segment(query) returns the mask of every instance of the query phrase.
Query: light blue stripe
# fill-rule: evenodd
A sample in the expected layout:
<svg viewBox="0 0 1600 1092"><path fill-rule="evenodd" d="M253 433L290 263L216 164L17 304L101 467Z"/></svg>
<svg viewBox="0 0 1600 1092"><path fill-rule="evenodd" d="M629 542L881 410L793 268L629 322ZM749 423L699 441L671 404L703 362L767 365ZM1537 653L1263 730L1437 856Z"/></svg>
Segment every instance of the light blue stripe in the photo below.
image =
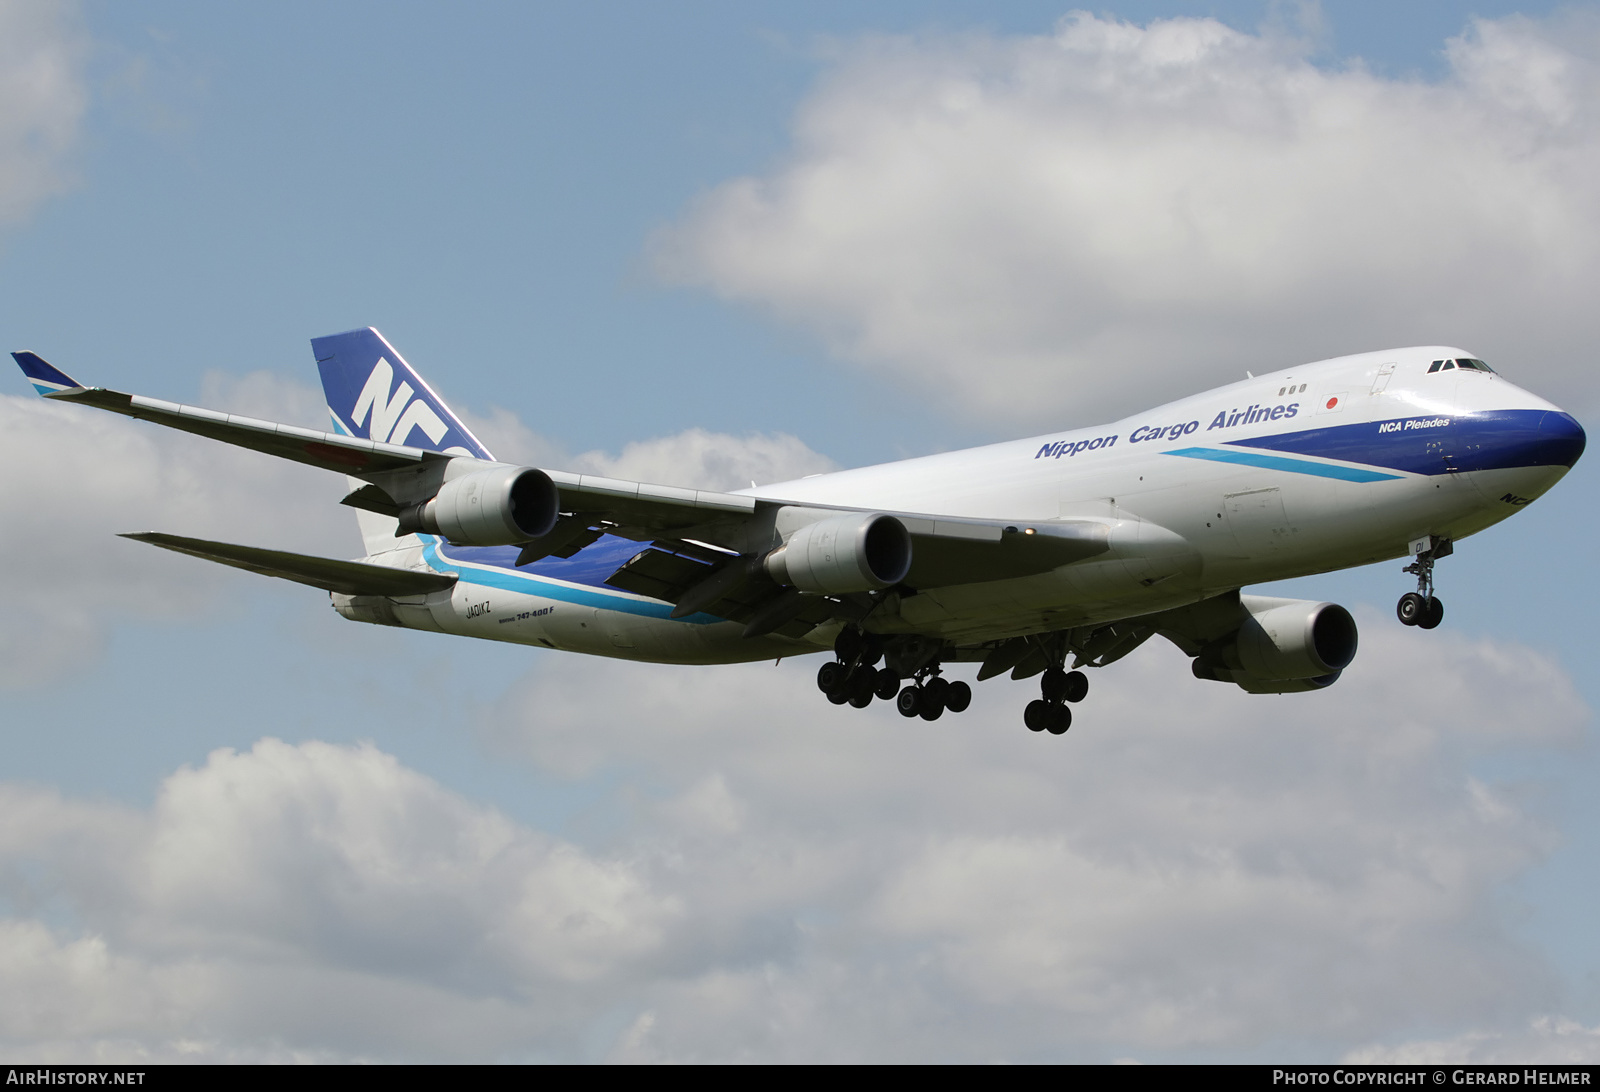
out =
<svg viewBox="0 0 1600 1092"><path fill-rule="evenodd" d="M1386 480L1396 480L1401 476L1374 471L1249 452L1196 447L1166 451L1162 454L1203 460L1224 462L1359 483L1367 483Z"/></svg>
<svg viewBox="0 0 1600 1092"><path fill-rule="evenodd" d="M649 601L643 602L617 594L589 590L549 581L535 575L500 569L484 569L453 563L438 553L438 540L429 536L418 535L424 541L424 558L435 571L457 574L458 582L510 591L600 609L697 625L717 624L727 619L701 612L679 619L670 619L671 604Z"/></svg>

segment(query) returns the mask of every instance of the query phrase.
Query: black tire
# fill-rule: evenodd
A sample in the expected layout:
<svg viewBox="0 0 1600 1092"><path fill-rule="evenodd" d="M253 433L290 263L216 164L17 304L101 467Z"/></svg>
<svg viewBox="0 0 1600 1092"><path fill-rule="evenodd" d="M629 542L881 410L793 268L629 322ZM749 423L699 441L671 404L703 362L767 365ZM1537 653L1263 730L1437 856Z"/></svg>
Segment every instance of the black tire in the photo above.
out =
<svg viewBox="0 0 1600 1092"><path fill-rule="evenodd" d="M929 679L923 684L924 700L937 703L941 710L947 707L947 700L950 683L941 677L935 677Z"/></svg>
<svg viewBox="0 0 1600 1092"><path fill-rule="evenodd" d="M846 663L850 663L854 661L862 650L864 642L864 636L860 630L853 627L849 627L841 630L836 639L835 650L840 660Z"/></svg>
<svg viewBox="0 0 1600 1092"><path fill-rule="evenodd" d="M1053 707L1048 703L1042 700L1036 699L1027 705L1024 712L1024 723L1030 731L1039 732L1045 731L1051 721L1050 711Z"/></svg>
<svg viewBox="0 0 1600 1092"><path fill-rule="evenodd" d="M1089 681L1084 672L1075 670L1068 673L1065 678L1064 700L1073 703L1082 701L1087 695L1089 687Z"/></svg>
<svg viewBox="0 0 1600 1092"><path fill-rule="evenodd" d="M921 692L915 685L909 685L901 690L896 700L896 707L900 714L908 718L918 716L921 710Z"/></svg>
<svg viewBox="0 0 1600 1092"><path fill-rule="evenodd" d="M1070 708L1063 704L1051 707L1050 719L1046 730L1053 735L1061 735L1069 730L1072 722L1072 713Z"/></svg>
<svg viewBox="0 0 1600 1092"><path fill-rule="evenodd" d="M875 635L866 635L859 656L858 661L861 666L871 668L876 666L883 660L883 641Z"/></svg>
<svg viewBox="0 0 1600 1092"><path fill-rule="evenodd" d="M869 669L857 668L850 673L847 689L850 703L854 708L865 708L871 704L875 696L876 680L876 673Z"/></svg>
<svg viewBox="0 0 1600 1092"><path fill-rule="evenodd" d="M945 706L948 711L958 714L965 712L970 705L972 698L972 691L970 685L963 681L958 681L950 684L945 697Z"/></svg>
<svg viewBox="0 0 1600 1092"><path fill-rule="evenodd" d="M919 714L925 721L933 721L939 719L945 711L945 705L935 696L930 694L925 691L920 700Z"/></svg>
<svg viewBox="0 0 1600 1092"><path fill-rule="evenodd" d="M820 666L817 675L817 686L824 694L831 694L843 681L846 675L846 669L842 663L831 661Z"/></svg>
<svg viewBox="0 0 1600 1092"><path fill-rule="evenodd" d="M1056 703L1064 700L1067 684L1067 673L1060 667L1051 667L1045 671L1041 677L1041 694L1044 701L1051 703Z"/></svg>
<svg viewBox="0 0 1600 1092"><path fill-rule="evenodd" d="M847 703L850 699L850 694L847 688L841 687L827 694L827 700L831 703L837 705L842 705Z"/></svg>
<svg viewBox="0 0 1600 1092"><path fill-rule="evenodd" d="M900 688L900 678L898 673L887 667L876 672L875 691L878 698L885 700L895 700Z"/></svg>
<svg viewBox="0 0 1600 1092"><path fill-rule="evenodd" d="M1425 615L1426 609L1426 601L1419 593L1407 593L1399 598L1396 609L1397 617L1402 624L1409 626L1416 626Z"/></svg>
<svg viewBox="0 0 1600 1092"><path fill-rule="evenodd" d="M1442 602L1437 598L1431 596L1427 598L1422 617L1415 623L1418 627L1427 630L1433 629L1440 625L1444 616L1444 608Z"/></svg>

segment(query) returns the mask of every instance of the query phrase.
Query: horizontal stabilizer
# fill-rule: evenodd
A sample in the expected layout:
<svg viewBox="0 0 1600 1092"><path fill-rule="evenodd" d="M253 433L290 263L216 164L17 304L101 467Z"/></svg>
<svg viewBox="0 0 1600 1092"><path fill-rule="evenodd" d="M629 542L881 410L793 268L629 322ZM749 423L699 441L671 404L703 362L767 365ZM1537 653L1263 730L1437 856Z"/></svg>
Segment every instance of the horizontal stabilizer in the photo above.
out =
<svg viewBox="0 0 1600 1092"><path fill-rule="evenodd" d="M409 571L364 563L320 558L286 552L182 537L158 533L138 533L119 536L259 574L293 581L328 591L352 595L400 596L421 595L450 588L456 581L456 576Z"/></svg>

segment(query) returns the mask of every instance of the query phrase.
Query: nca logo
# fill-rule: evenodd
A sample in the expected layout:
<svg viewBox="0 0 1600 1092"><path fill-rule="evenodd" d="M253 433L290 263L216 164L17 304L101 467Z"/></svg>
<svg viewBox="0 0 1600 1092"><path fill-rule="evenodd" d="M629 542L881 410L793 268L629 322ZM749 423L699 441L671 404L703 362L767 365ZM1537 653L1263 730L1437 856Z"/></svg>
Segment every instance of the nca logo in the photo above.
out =
<svg viewBox="0 0 1600 1092"><path fill-rule="evenodd" d="M413 400L414 389L403 380L390 398L390 391L394 373L393 366L386 358L380 357L373 369L351 412L351 424L359 431L366 422L368 438L374 441L404 445L413 430L419 427L436 447L449 431L449 427L423 400Z"/></svg>
<svg viewBox="0 0 1600 1092"><path fill-rule="evenodd" d="M1531 498L1526 498L1508 493L1499 498L1504 502L1514 506L1522 506L1530 503Z"/></svg>

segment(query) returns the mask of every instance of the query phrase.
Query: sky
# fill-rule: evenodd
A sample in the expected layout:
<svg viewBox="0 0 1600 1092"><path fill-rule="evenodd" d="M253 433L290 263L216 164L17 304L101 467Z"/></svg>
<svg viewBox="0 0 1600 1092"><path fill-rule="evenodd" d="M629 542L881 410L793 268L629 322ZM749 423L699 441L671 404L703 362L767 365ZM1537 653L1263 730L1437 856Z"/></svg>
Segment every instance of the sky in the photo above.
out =
<svg viewBox="0 0 1600 1092"><path fill-rule="evenodd" d="M813 686L817 658L712 669L631 664L344 622L318 592L170 555L114 536L153 530L345 558L360 542L335 477L32 395L19 374L0 394L0 711L0 1054L13 1061L1594 1061L1600 1058L1600 942L1592 923L1600 856L1592 631L1600 484L1592 457L1516 518L1461 543L1436 572L1448 615L1431 634L1399 626L1400 562L1294 580L1268 590L1348 605L1362 627L1360 656L1333 689L1264 697L1193 679L1181 653L1157 641L1099 674L1067 737L1035 737L1019 724L1028 686L986 681L966 714L930 723L829 706ZM720 489L1090 424L1274 368L1387 346L1454 343L1590 423L1600 406L1590 369L1600 268L1600 6L1547 4L1041 3L332 4L0 3L0 330L84 382L319 428L326 420L307 339L377 325L502 459Z"/></svg>

